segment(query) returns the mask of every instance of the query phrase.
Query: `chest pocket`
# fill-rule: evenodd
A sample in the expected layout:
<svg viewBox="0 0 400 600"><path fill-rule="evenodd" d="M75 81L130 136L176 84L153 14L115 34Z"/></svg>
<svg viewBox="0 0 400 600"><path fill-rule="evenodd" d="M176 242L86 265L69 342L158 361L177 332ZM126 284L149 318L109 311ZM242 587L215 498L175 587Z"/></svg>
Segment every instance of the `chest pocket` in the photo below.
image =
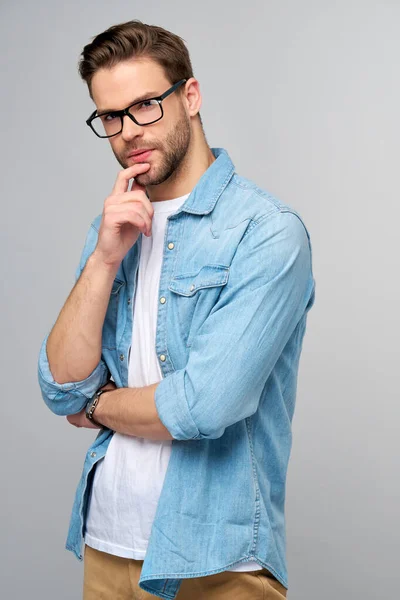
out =
<svg viewBox="0 0 400 600"><path fill-rule="evenodd" d="M229 277L229 266L218 264L207 264L200 268L199 270L175 275L170 282L169 289L172 293L171 298L171 305L170 309L173 313L173 318L168 321L171 323L178 323L182 337L187 347L191 346L194 336L211 311Z"/></svg>
<svg viewBox="0 0 400 600"><path fill-rule="evenodd" d="M103 327L102 334L102 347L109 349L116 349L116 337L117 325L118 309L122 287L126 284L123 280L115 279L113 283Z"/></svg>

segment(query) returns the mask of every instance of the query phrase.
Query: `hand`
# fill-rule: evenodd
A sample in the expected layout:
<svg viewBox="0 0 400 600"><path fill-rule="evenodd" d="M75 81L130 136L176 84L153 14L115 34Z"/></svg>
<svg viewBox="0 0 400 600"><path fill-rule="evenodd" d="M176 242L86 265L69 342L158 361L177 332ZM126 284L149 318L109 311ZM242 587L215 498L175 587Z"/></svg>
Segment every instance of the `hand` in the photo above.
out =
<svg viewBox="0 0 400 600"><path fill-rule="evenodd" d="M114 381L110 380L104 385L104 386L99 389L110 390L112 390L117 388L117 387Z"/></svg>
<svg viewBox="0 0 400 600"><path fill-rule="evenodd" d="M92 429L100 429L102 428L93 423L86 417L85 408L78 413L70 415L66 417L69 423L77 427L82 427Z"/></svg>
<svg viewBox="0 0 400 600"><path fill-rule="evenodd" d="M102 429L99 426L91 422L86 416L86 405L79 413L73 414L66 417L69 423L77 427L82 427L92 429ZM112 390L117 388L116 384L110 380L100 389ZM99 401L101 401L101 395Z"/></svg>
<svg viewBox="0 0 400 600"><path fill-rule="evenodd" d="M102 218L99 229L98 239L94 254L109 266L118 267L128 251L137 240L142 231L146 236L151 236L151 227L154 210L150 201L146 195L145 188L134 181L131 190L127 192L130 179L147 171L150 167L150 163L137 163L119 172L111 195L106 198L103 209Z"/></svg>

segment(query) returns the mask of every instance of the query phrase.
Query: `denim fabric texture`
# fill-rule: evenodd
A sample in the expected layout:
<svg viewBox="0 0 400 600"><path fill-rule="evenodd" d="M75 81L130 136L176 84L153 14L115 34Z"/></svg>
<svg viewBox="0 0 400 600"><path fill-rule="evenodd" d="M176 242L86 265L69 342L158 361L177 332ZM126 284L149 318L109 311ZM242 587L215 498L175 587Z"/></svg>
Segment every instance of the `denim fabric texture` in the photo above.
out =
<svg viewBox="0 0 400 600"><path fill-rule="evenodd" d="M292 441L292 420L295 407L297 376L308 311L314 303L315 293L310 235L297 211L235 172L234 164L225 148L211 148L216 160L208 167L182 206L168 217L158 297L167 299L158 305L155 349L163 376L154 396L160 418L173 437L171 455L155 517L139 583L141 588L161 598L175 599L183 578L206 576L221 572L240 562L255 560L288 588L285 527L285 483ZM50 371L46 350L48 332L41 345L38 364L38 378L44 402L55 415L69 415L81 411L90 397L112 377L117 387L127 387L136 274L141 250L142 233L124 258L115 277L103 328L101 361L85 380L58 384ZM65 546L82 562L85 516L95 463L104 456L114 431L102 428L87 451L75 497ZM92 220L75 276L77 280L96 244L102 214ZM135 360L134 347L130 359Z"/></svg>

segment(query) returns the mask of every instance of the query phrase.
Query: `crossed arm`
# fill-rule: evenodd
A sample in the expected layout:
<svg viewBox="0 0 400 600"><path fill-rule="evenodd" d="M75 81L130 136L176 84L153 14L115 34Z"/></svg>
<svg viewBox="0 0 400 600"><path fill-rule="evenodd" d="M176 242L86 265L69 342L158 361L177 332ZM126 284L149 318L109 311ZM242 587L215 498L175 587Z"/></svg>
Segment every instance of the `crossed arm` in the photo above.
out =
<svg viewBox="0 0 400 600"><path fill-rule="evenodd" d="M133 436L156 440L170 440L174 439L159 418L154 399L155 390L159 383L137 388L117 388L113 382L108 382L104 387L108 392L101 395L94 414L96 421L113 431ZM87 419L84 408L80 412L66 417L69 422L77 427L99 428Z"/></svg>
<svg viewBox="0 0 400 600"><path fill-rule="evenodd" d="M229 279L208 317L196 331L186 365L164 377L159 383L137 388L118 388L101 395L93 417L100 423L114 431L151 439L169 439L186 440L221 437L227 427L255 413L263 388L290 337L294 334L299 353L305 325L305 314L314 302L315 286L311 265L311 249L307 232L300 219L293 213L286 211L260 217L241 242L230 267ZM107 367L102 360L84 381L56 384L49 369L43 342L39 367L39 376L44 400L55 414L66 415L70 423L80 427L94 427L87 419L83 408L79 413L71 414L80 409L84 400L101 385L113 388L115 384L107 381Z"/></svg>

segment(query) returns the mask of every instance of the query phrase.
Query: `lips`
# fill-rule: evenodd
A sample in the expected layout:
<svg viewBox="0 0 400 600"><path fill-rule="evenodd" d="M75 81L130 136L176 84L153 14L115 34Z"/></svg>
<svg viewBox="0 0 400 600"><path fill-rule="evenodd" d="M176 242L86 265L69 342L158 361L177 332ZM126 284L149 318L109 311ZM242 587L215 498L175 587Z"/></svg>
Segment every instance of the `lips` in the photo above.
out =
<svg viewBox="0 0 400 600"><path fill-rule="evenodd" d="M136 151L134 153L130 153L127 158L130 158L136 162L144 161L148 159L150 157L153 150L151 148L150 150Z"/></svg>

